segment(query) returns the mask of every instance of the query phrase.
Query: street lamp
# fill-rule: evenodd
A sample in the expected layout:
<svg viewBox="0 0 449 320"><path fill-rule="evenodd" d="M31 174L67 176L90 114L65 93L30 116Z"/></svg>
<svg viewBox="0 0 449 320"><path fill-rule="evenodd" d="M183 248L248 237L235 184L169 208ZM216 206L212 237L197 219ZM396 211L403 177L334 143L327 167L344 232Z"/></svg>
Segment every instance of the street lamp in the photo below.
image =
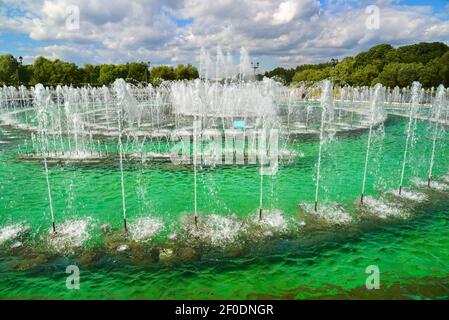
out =
<svg viewBox="0 0 449 320"><path fill-rule="evenodd" d="M260 66L259 62L253 63L255 62L251 62L251 67L253 68L254 72L254 76L256 76L256 71L259 67Z"/></svg>
<svg viewBox="0 0 449 320"><path fill-rule="evenodd" d="M146 74L145 73L145 78L148 85L148 75L150 71L151 63L151 61L148 61L147 64L148 68Z"/></svg>
<svg viewBox="0 0 449 320"><path fill-rule="evenodd" d="M16 72L17 72L18 85L20 86L20 72L19 72L22 66L23 61L23 57L21 56L19 56L18 61L18 67Z"/></svg>

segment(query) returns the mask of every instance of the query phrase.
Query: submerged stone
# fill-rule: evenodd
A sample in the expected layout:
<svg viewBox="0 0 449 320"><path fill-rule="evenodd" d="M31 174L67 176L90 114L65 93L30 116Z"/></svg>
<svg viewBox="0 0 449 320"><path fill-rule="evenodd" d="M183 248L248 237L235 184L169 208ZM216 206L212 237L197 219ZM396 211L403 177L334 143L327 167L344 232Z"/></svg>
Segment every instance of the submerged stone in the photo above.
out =
<svg viewBox="0 0 449 320"><path fill-rule="evenodd" d="M117 247L117 251L121 252L125 251L129 249L129 246L127 245L120 245Z"/></svg>
<svg viewBox="0 0 449 320"><path fill-rule="evenodd" d="M168 248L164 248L166 249L161 249L159 253L159 259L163 261L169 260L173 258L173 250Z"/></svg>
<svg viewBox="0 0 449 320"><path fill-rule="evenodd" d="M188 261L195 260L199 258L199 255L195 249L188 247L184 248L180 248L178 251L178 254L179 258L183 261Z"/></svg>

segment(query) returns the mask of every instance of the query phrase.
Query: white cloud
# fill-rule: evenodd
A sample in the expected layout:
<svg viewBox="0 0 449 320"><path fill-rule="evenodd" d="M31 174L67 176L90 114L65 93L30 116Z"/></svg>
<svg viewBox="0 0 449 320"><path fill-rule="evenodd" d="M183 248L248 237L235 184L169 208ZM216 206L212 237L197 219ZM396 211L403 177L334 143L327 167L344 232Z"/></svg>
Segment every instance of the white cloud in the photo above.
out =
<svg viewBox="0 0 449 320"><path fill-rule="evenodd" d="M434 16L430 6L404 6L393 0L363 1L341 0L329 1L323 7L319 0L225 0L215 1L193 0L132 0L128 1L112 0L39 0L35 1L15 0L0 0L0 32L14 32L27 34L34 42L29 51L21 53L27 56L42 54L53 58L57 57L79 63L124 62L132 60L150 60L154 63L171 63L194 62L201 47L213 48L219 45L226 51L237 53L241 46L245 46L251 53L263 60L290 66L302 63L325 61L333 57L338 58L356 53L378 43L385 42L396 44L413 43L419 41L449 41L449 21L439 16ZM380 30L368 30L365 26L366 18L365 7L374 3L380 8ZM80 30L66 29L66 7L75 4L80 8Z"/></svg>
<svg viewBox="0 0 449 320"><path fill-rule="evenodd" d="M273 24L277 25L278 24L284 24L289 22L295 17L297 9L297 3L294 1L285 1L280 4L277 10L273 15Z"/></svg>

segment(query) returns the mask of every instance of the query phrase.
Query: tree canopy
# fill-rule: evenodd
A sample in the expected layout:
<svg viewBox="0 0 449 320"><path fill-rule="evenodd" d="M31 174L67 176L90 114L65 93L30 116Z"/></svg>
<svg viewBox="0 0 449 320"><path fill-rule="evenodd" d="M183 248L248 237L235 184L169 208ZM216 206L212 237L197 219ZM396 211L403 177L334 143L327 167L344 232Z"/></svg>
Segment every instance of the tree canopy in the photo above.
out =
<svg viewBox="0 0 449 320"><path fill-rule="evenodd" d="M278 67L270 71L265 72L265 76L273 78L286 84L302 82L315 82L328 78L341 85L370 86L379 83L391 87L398 86L402 87L411 85L413 81L419 80L424 87L435 87L441 84L449 87L449 47L442 42L424 43L425 42L396 48L388 44L379 44L353 57L347 57L339 61L333 59L328 62L316 64L305 64L289 69ZM41 83L48 86L65 85L81 86L86 84L97 85L109 85L118 78L122 78L132 82L158 84L165 80L187 80L199 78L198 71L193 65L163 66L153 67L150 71L146 62L132 62L125 64L109 64L97 65L87 64L82 67L58 59L50 60L43 57L37 57L32 65L22 65L10 54L0 55L0 85L15 85L19 84L30 85Z"/></svg>
<svg viewBox="0 0 449 320"><path fill-rule="evenodd" d="M186 65L181 64L174 68L170 66L158 66L149 70L148 64L144 62L132 62L125 64L107 64L97 65L87 64L83 67L79 67L75 64L62 61L58 59L52 60L42 57L37 57L33 64L23 66L10 54L0 55L0 85L33 85L40 83L46 86L68 85L79 86L88 84L93 85L108 85L120 78L126 79L127 81L139 83L150 83L157 84L165 80L175 80L194 79L199 77L198 72L196 68L190 64Z"/></svg>
<svg viewBox="0 0 449 320"><path fill-rule="evenodd" d="M292 69L276 68L264 74L269 77L278 77L287 84L294 82L314 82L329 78L342 85L369 86L379 83L391 87L398 86L403 87L411 85L413 81L420 81L424 87L435 87L441 84L449 87L449 48L446 44L439 42L421 43L395 48L388 44L380 44L358 54L354 57L348 57L335 64L331 62L311 65L302 65Z"/></svg>

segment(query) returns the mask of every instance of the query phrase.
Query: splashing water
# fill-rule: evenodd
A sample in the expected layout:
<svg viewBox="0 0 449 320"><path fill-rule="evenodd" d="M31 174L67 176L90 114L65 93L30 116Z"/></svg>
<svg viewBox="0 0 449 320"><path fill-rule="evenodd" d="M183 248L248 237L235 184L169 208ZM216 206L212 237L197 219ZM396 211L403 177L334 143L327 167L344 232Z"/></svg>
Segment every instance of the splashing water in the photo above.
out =
<svg viewBox="0 0 449 320"><path fill-rule="evenodd" d="M91 218L84 218L86 219L73 220L69 220L57 226L57 233L54 234L52 229L49 230L48 241L49 247L55 251L61 253L73 253L74 250L83 246L84 243L90 238L89 231L89 226L91 222Z"/></svg>
<svg viewBox="0 0 449 320"><path fill-rule="evenodd" d="M28 230L29 230L29 227L23 224L16 224L12 225L6 226L0 229L0 245L5 244L3 243L9 242L18 238L22 235Z"/></svg>
<svg viewBox="0 0 449 320"><path fill-rule="evenodd" d="M288 231L289 224L282 211L278 210L271 210L266 212L264 209L261 221L258 216L254 216L252 223L253 223L265 230L266 235L281 234Z"/></svg>
<svg viewBox="0 0 449 320"><path fill-rule="evenodd" d="M196 241L203 242L216 247L222 247L233 243L239 234L241 223L235 216L223 216L215 214L210 214L212 215L203 216L197 227L188 220L185 228L181 232L186 234L193 239L196 239Z"/></svg>
<svg viewBox="0 0 449 320"><path fill-rule="evenodd" d="M155 236L163 229L164 225L161 219L149 217L141 217L130 223L129 230L130 235L132 240L137 242L146 241L151 239Z"/></svg>
<svg viewBox="0 0 449 320"><path fill-rule="evenodd" d="M350 214L339 207L335 205L327 205L325 204L319 207L316 211L313 206L309 204L305 204L301 206L304 211L309 215L317 218L324 221L328 224L335 225L345 225L350 224L353 220Z"/></svg>
<svg viewBox="0 0 449 320"><path fill-rule="evenodd" d="M403 190L400 193L396 190L392 190L386 193L400 198L416 202L423 202L428 200L429 198L426 194L419 192L401 189Z"/></svg>
<svg viewBox="0 0 449 320"><path fill-rule="evenodd" d="M444 191L449 190L449 186L448 184L436 181L426 181L423 180L418 178L413 178L411 181L414 185L420 188L430 187L432 189L440 191Z"/></svg>
<svg viewBox="0 0 449 320"><path fill-rule="evenodd" d="M392 218L400 218L404 219L409 217L410 213L404 209L397 205L390 203L383 199L377 199L369 196L364 199L363 206L369 210L369 213L374 215L379 218L383 219Z"/></svg>

